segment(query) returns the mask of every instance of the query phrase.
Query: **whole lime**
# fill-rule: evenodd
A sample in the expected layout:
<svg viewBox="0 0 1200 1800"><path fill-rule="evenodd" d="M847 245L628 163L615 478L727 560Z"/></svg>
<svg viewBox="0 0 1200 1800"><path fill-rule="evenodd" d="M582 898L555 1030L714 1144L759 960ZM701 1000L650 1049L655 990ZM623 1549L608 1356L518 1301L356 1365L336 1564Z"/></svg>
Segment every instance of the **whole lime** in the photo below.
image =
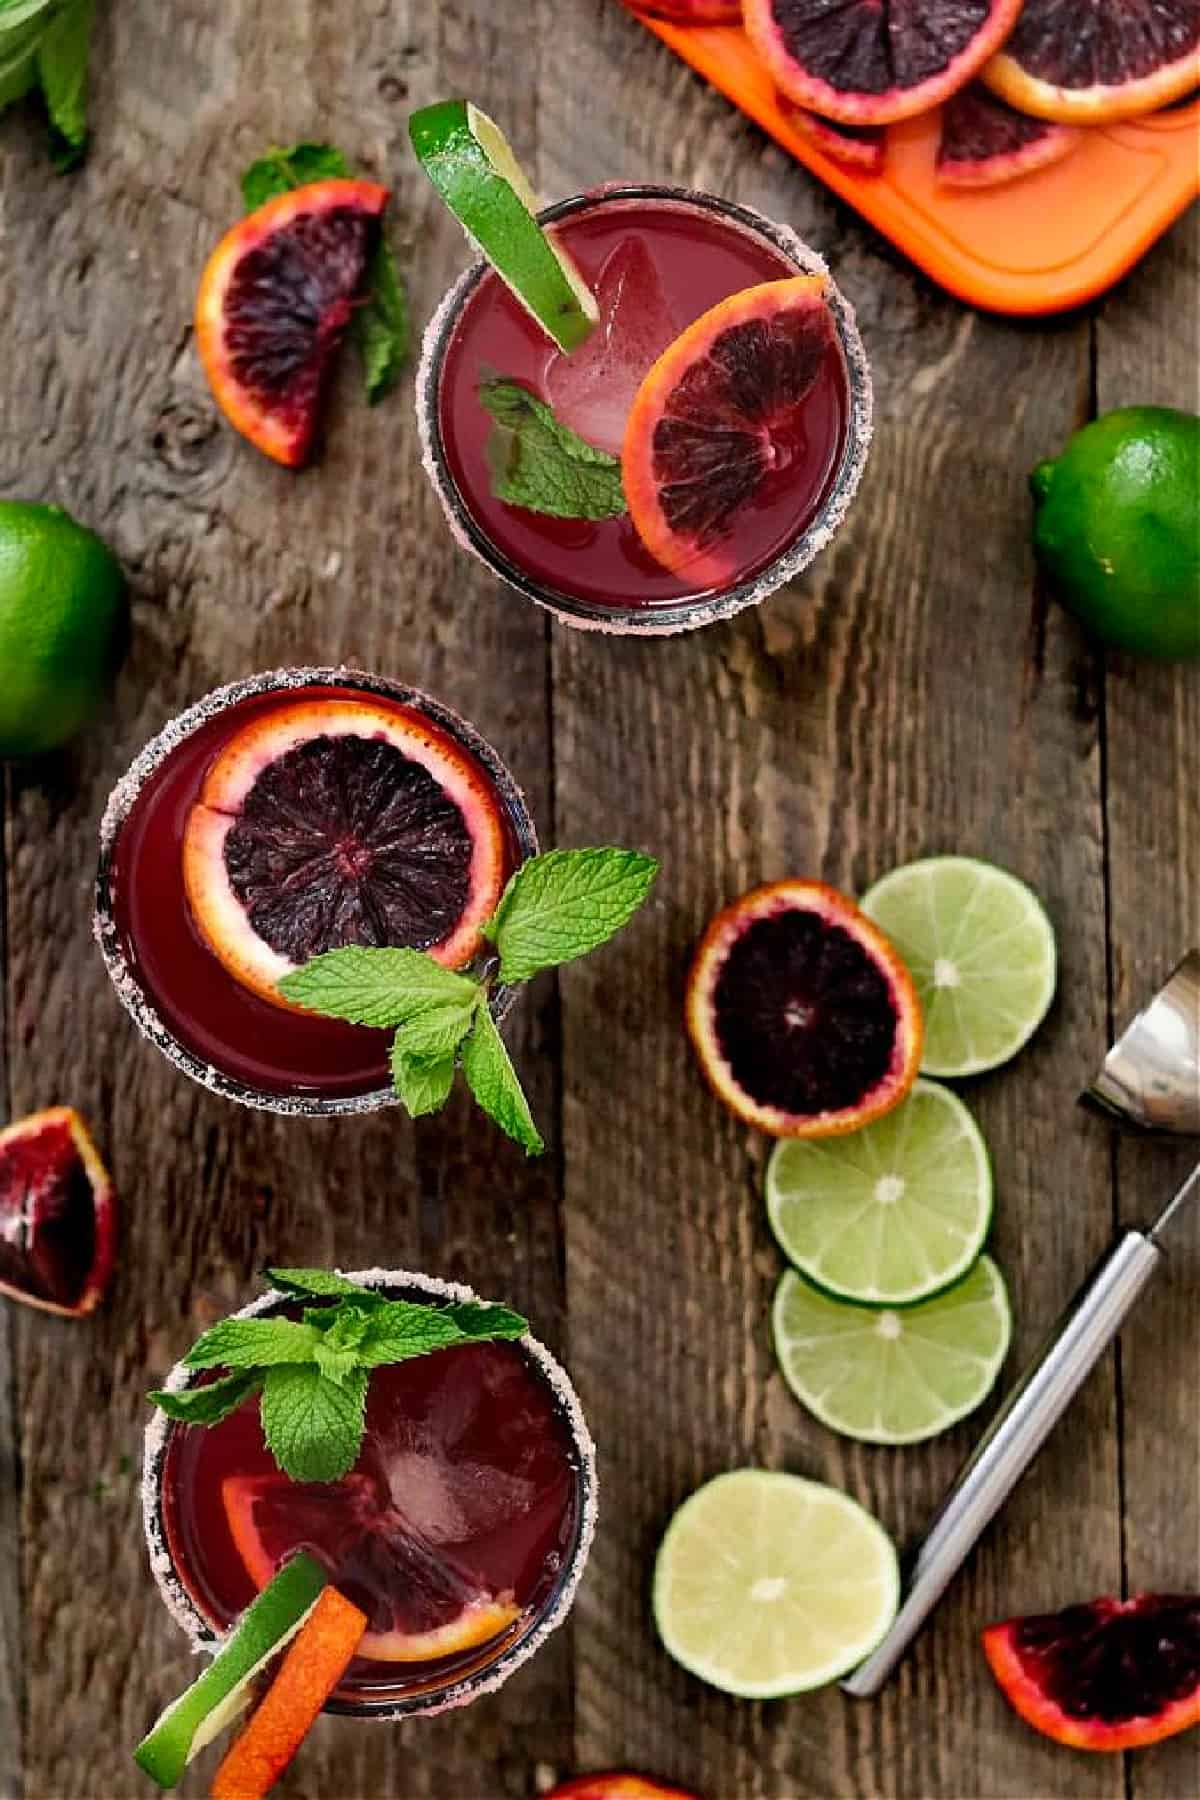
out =
<svg viewBox="0 0 1200 1800"><path fill-rule="evenodd" d="M1174 659L1200 656L1200 417L1168 407L1138 406L1109 411L1074 434L1059 458L1038 464L1030 478L1035 501L1033 537L1036 556L1061 600L1107 643L1141 654Z"/></svg>
<svg viewBox="0 0 1200 1800"><path fill-rule="evenodd" d="M0 500L0 758L33 756L58 746L75 734L95 713L119 664L125 626L125 582L116 558L99 537L56 506Z"/></svg>

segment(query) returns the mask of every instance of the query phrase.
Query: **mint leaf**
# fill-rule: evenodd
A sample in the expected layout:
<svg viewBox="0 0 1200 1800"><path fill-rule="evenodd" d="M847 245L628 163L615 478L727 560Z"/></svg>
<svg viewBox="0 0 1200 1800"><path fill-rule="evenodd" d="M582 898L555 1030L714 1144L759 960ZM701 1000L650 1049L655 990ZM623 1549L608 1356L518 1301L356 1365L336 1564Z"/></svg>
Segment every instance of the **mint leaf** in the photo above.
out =
<svg viewBox="0 0 1200 1800"><path fill-rule="evenodd" d="M369 298L354 314L352 330L363 359L365 384L369 403L376 404L393 387L408 356L410 335L407 299L392 250L381 233L368 267L367 278Z"/></svg>
<svg viewBox="0 0 1200 1800"><path fill-rule="evenodd" d="M0 110L28 94L37 84L37 49L42 27L42 21L35 17L11 29L7 26L5 13L0 13Z"/></svg>
<svg viewBox="0 0 1200 1800"><path fill-rule="evenodd" d="M456 1070L455 1055L433 1060L410 1057L405 1052L398 1032L391 1049L390 1063L394 1089L411 1117L418 1118L439 1110L446 1103L452 1088Z"/></svg>
<svg viewBox="0 0 1200 1800"><path fill-rule="evenodd" d="M389 1302L372 1315L365 1335L359 1347L359 1356L364 1366L374 1367L401 1361L462 1342L464 1335L454 1319L445 1311L425 1304L406 1302Z"/></svg>
<svg viewBox="0 0 1200 1800"><path fill-rule="evenodd" d="M37 72L53 131L55 164L62 172L74 166L82 156L87 141L87 118L86 113L89 45L92 17L92 0L68 0L52 17L38 45Z"/></svg>
<svg viewBox="0 0 1200 1800"><path fill-rule="evenodd" d="M352 1296L359 1302L376 1302L380 1298L375 1291L357 1285L335 1271L319 1269L268 1267L265 1272L272 1284L283 1291L301 1296L324 1297Z"/></svg>
<svg viewBox="0 0 1200 1800"><path fill-rule="evenodd" d="M316 1366L280 1367L268 1369L262 1392L261 1419L265 1440L280 1468L295 1481L332 1483L352 1469L361 1448L368 1372L360 1368L339 1383L328 1378Z"/></svg>
<svg viewBox="0 0 1200 1800"><path fill-rule="evenodd" d="M446 1315L452 1319L465 1338L476 1341L493 1340L515 1340L525 1335L529 1328L529 1322L519 1314L503 1306L479 1302L469 1302L451 1305L445 1309Z"/></svg>
<svg viewBox="0 0 1200 1800"><path fill-rule="evenodd" d="M473 1030L463 1046L462 1066L471 1090L482 1109L529 1154L541 1154L545 1146L533 1120L527 1101L500 1034L487 1008L479 1010Z"/></svg>
<svg viewBox="0 0 1200 1800"><path fill-rule="evenodd" d="M550 408L519 384L499 377L482 382L478 391L480 402L495 422L488 446L493 494L502 501L556 517L598 520L619 516L627 511L618 459L594 447L558 421Z"/></svg>
<svg viewBox="0 0 1200 1800"><path fill-rule="evenodd" d="M339 1384L344 1383L360 1363L359 1349L368 1329L370 1314L347 1299L326 1311L334 1315L325 1328L318 1327L319 1339L315 1352L315 1361L322 1374Z"/></svg>
<svg viewBox="0 0 1200 1800"><path fill-rule="evenodd" d="M413 1019L431 1006L473 1004L480 986L473 978L444 968L425 953L411 949L349 946L318 955L301 968L284 976L278 985L283 996L315 1012L370 1026L389 1028Z"/></svg>
<svg viewBox="0 0 1200 1800"><path fill-rule="evenodd" d="M246 170L241 179L241 190L247 210L252 211L281 194L318 180L350 177L351 170L342 154L331 145L309 142L302 142L287 148L274 146Z"/></svg>
<svg viewBox="0 0 1200 1800"><path fill-rule="evenodd" d="M576 850L557 850L529 859L511 877L495 914L484 930L500 951L499 978L506 982L523 982L542 970L585 955L616 934L644 902L659 870L656 859L614 847Z"/></svg>
<svg viewBox="0 0 1200 1800"><path fill-rule="evenodd" d="M219 1423L262 1387L263 1375L255 1371L245 1371L202 1385L179 1391L157 1390L149 1392L147 1398L170 1418L186 1424L207 1426Z"/></svg>
<svg viewBox="0 0 1200 1800"><path fill-rule="evenodd" d="M184 1359L186 1366L199 1369L222 1366L232 1369L264 1368L278 1364L312 1362L323 1335L310 1326L279 1318L231 1318L214 1325L200 1337Z"/></svg>
<svg viewBox="0 0 1200 1800"><path fill-rule="evenodd" d="M407 1058L430 1062L440 1062L453 1055L470 1028L476 1011L483 998L482 988L477 987L469 1003L440 1004L432 1006L401 1025L397 1037L400 1054Z"/></svg>

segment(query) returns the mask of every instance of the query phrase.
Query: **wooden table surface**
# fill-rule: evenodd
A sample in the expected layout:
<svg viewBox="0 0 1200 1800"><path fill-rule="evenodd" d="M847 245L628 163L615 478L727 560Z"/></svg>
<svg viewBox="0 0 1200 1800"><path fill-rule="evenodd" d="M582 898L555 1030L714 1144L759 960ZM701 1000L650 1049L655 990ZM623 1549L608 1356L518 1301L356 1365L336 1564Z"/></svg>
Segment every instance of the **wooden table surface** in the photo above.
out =
<svg viewBox="0 0 1200 1800"><path fill-rule="evenodd" d="M320 1800L516 1800L573 1771L624 1763L673 1778L712 1800L860 1796L867 1800L1191 1799L1200 1792L1200 1732L1130 1760L1082 1757L1041 1741L1010 1715L984 1668L976 1634L991 1619L1111 1591L1200 1587L1200 1213L1178 1234L1179 1253L879 1703L826 1694L766 1706L730 1701L684 1674L657 1647L646 1604L651 1555L670 1512L705 1477L746 1462L794 1470L847 1486L902 1540L919 1530L985 1415L929 1445L891 1453L835 1439L793 1403L771 1361L766 1310L779 1266L759 1200L767 1144L728 1117L700 1083L679 1023L688 949L714 908L760 879L805 873L857 890L902 859L950 849L994 858L1036 886L1060 931L1061 989L1049 1021L1018 1063L968 1087L993 1149L999 1196L993 1247L1013 1290L1018 1364L1124 1221L1145 1221L1187 1162L1183 1148L1119 1142L1074 1102L1109 1038L1200 930L1200 673L1103 656L1032 584L1025 473L1094 411L1130 401L1196 405L1195 219L1184 221L1102 305L1060 320L1021 325L973 313L938 291L608 0L365 0L336 7L309 0L124 0L101 11L94 60L95 151L79 175L52 174L33 118L19 109L0 129L0 494L61 501L112 540L135 586L133 644L109 713L75 748L5 777L0 928L6 944L0 1105L13 1116L62 1100L83 1110L105 1150L124 1204L119 1271L108 1305L83 1324L0 1302L0 1796L118 1800L147 1793L129 1749L194 1668L148 1577L136 1500L145 1393L206 1323L248 1297L263 1263L389 1263L461 1277L521 1305L570 1364L601 1449L602 1524L572 1623L498 1696L446 1718L393 1728L324 1718L278 1792ZM202 260L239 208L238 172L267 142L326 137L395 186L395 226L421 323L464 260L464 242L405 152L409 108L464 91L503 121L550 198L612 178L686 180L787 219L825 253L860 315L878 390L876 445L849 524L804 580L738 622L667 642L603 641L550 625L455 549L419 464L410 390L369 412L345 369L320 465L297 477L262 460L218 421L196 361L189 316ZM639 844L664 861L656 897L615 948L535 986L510 1033L550 1150L529 1164L458 1099L441 1118L296 1123L248 1113L193 1087L135 1035L92 948L89 917L97 822L110 785L165 719L216 684L266 666L340 660L413 680L473 718L521 776L547 842ZM202 1794L208 1757L180 1791Z"/></svg>

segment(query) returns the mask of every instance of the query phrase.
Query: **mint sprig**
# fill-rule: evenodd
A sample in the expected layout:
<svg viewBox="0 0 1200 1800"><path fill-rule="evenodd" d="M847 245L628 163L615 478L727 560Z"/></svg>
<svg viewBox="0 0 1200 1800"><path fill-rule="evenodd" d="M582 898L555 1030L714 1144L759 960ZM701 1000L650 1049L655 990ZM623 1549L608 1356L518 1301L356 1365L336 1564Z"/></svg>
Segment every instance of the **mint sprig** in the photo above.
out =
<svg viewBox="0 0 1200 1800"><path fill-rule="evenodd" d="M596 521L624 515L627 510L619 459L593 446L557 419L551 408L520 384L503 378L489 378L480 384L477 397L494 422L487 448L493 495L506 503L555 517Z"/></svg>
<svg viewBox="0 0 1200 1800"><path fill-rule="evenodd" d="M618 933L647 898L658 871L658 861L635 851L607 847L554 851L528 859L513 875L483 933L498 953L492 967L479 975L446 970L427 954L408 949L348 947L323 953L279 981L280 992L290 1001L327 1016L395 1030L390 1059L394 1090L413 1118L439 1110L449 1097L459 1064L478 1105L529 1154L541 1154L545 1147L518 1077L488 1007L494 984L522 984L541 971L587 955Z"/></svg>
<svg viewBox="0 0 1200 1800"><path fill-rule="evenodd" d="M92 0L9 0L0 6L0 111L39 88L51 127L51 156L60 173L74 167L82 158L87 145L87 90L89 47L93 8Z"/></svg>
<svg viewBox="0 0 1200 1800"><path fill-rule="evenodd" d="M409 354L410 328L406 294L395 258L382 227L367 269L364 300L355 310L350 328L363 361L365 386L369 403L377 403L394 385ZM253 211L279 195L320 180L352 178L354 172L341 151L326 143L302 142L285 149L274 145L242 175L241 188L247 211Z"/></svg>
<svg viewBox="0 0 1200 1800"><path fill-rule="evenodd" d="M337 1481L353 1467L361 1451L367 1390L372 1370L463 1343L518 1340L529 1329L525 1318L503 1306L472 1302L439 1305L393 1300L327 1270L287 1269L266 1272L280 1289L294 1299L322 1302L306 1308L301 1322L277 1317L230 1318L205 1331L183 1360L187 1367L201 1371L224 1367L230 1374L180 1391L155 1390L147 1397L174 1421L195 1426L214 1425L258 1393L264 1438L281 1470L297 1482Z"/></svg>

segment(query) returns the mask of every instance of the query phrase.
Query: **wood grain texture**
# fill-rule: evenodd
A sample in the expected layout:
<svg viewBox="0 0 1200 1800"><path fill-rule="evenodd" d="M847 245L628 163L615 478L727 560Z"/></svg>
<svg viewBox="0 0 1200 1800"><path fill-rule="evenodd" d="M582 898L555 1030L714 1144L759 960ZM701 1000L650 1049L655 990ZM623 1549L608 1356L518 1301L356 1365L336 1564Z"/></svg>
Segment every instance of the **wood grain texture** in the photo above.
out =
<svg viewBox="0 0 1200 1800"><path fill-rule="evenodd" d="M1019 1329L1010 1375L1109 1239L1115 1210L1109 1140L1072 1102L1108 1035L1108 998L1127 1012L1197 926L1200 705L1194 674L1103 667L1068 617L1032 597L1024 472L1087 415L1093 385L1087 319L1021 326L971 314L935 290L643 32L614 1L364 0L355 7L129 0L102 11L95 57L97 147L67 184L50 174L28 117L0 123L0 308L9 328L0 385L0 493L58 500L109 536L133 578L133 647L108 714L77 748L9 779L4 838L10 1110L72 1100L96 1127L124 1203L121 1263L110 1305L85 1324L0 1309L0 1800L136 1800L129 1748L191 1670L147 1576L135 1497L145 1393L202 1326L247 1296L264 1261L392 1262L464 1278L523 1307L574 1372L601 1447L602 1529L573 1623L497 1697L444 1720L395 1729L324 1718L277 1792L323 1800L518 1800L577 1768L639 1764L722 1800L1118 1800L1121 1764L1057 1752L1011 1718L983 1670L975 1634L991 1618L1121 1586L1123 1552L1130 1581L1195 1586L1200 1520L1193 1376L1200 1238L1126 1339L1122 1368L1126 1504L1121 1514L1115 1369L1099 1372L881 1703L858 1706L833 1693L770 1708L727 1702L668 1663L648 1619L648 1569L666 1518L699 1480L743 1461L792 1468L847 1485L902 1539L918 1532L979 1426L905 1453L842 1445L801 1413L773 1370L765 1316L779 1265L761 1214L764 1145L723 1115L693 1069L678 1017L689 949L713 908L762 877L811 872L856 891L901 858L951 848L995 858L1034 883L1061 929L1060 1001L1029 1053L969 1090L996 1155L998 1258L1010 1279ZM790 221L828 256L858 312L876 371L879 437L849 525L804 581L739 623L668 643L602 642L549 627L455 550L419 465L409 392L368 412L347 358L318 467L297 478L259 459L218 421L195 357L188 323L199 266L238 208L237 173L267 142L326 136L394 186L393 223L420 323L467 257L461 236L405 154L407 111L450 92L468 93L504 122L548 198L612 179L671 179L727 193ZM189 1086L136 1037L112 994L87 932L96 822L110 784L161 722L213 685L263 666L343 659L422 683L475 720L519 774L547 841L638 843L665 863L655 899L616 947L531 990L509 1034L551 1153L533 1166L481 1126L462 1097L434 1121L284 1122L236 1110ZM1105 308L1096 327L1099 400L1181 397L1193 276L1185 224ZM1195 1739L1135 1761L1132 1793L1154 1800L1200 1792ZM1141 1147L1120 1151L1119 1208L1138 1218L1169 1185L1172 1163ZM200 1795L211 1756L180 1791Z"/></svg>
<svg viewBox="0 0 1200 1800"><path fill-rule="evenodd" d="M1116 1027L1122 1028L1188 947L1200 947L1200 666L1159 666L1113 655L1107 673L1105 710L1112 995ZM1200 1314L1200 1210L1193 1208L1172 1229L1168 1266L1122 1336L1121 1348L1126 1582L1129 1591L1195 1591L1200 1585L1200 1412L1194 1388ZM1137 403L1197 407L1200 330L1195 301L1200 270L1200 216L1195 210L1105 305L1097 321L1097 400L1100 410ZM1122 1223L1143 1224L1152 1219L1196 1158L1196 1146L1124 1139L1117 1146L1117 1201ZM1200 1734L1192 1733L1131 1759L1130 1785L1135 1800L1171 1800L1200 1791Z"/></svg>

